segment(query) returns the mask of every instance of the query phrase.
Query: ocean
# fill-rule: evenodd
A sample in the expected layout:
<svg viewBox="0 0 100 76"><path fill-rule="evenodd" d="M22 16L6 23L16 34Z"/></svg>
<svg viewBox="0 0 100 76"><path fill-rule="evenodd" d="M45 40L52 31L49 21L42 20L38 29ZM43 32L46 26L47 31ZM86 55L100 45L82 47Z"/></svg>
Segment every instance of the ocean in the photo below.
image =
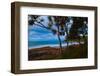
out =
<svg viewBox="0 0 100 76"><path fill-rule="evenodd" d="M29 26L28 31L28 47L29 49L32 48L47 47L45 46L55 47L59 47L59 43L58 36L53 34L51 30L48 30L44 28L42 28L38 26ZM62 45L63 46L67 46L67 43L65 41L65 36L60 36L61 41ZM76 44L80 44L77 42L69 42L69 45Z"/></svg>

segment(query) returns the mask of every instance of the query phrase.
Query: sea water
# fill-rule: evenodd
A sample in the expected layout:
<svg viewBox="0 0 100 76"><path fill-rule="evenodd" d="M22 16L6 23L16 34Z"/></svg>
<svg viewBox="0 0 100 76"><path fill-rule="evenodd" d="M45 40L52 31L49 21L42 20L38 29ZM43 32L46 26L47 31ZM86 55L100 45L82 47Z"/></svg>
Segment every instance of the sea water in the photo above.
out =
<svg viewBox="0 0 100 76"><path fill-rule="evenodd" d="M36 26L32 25L34 26L29 26L28 29L28 47L31 48L36 48L49 46L52 47L59 47L59 43L58 36L56 34L54 35L51 30L49 30L44 28L38 27L40 26ZM60 36L61 41L62 45L63 46L67 46L67 43L65 41L65 36ZM69 45L74 44L80 44L77 42L69 42Z"/></svg>

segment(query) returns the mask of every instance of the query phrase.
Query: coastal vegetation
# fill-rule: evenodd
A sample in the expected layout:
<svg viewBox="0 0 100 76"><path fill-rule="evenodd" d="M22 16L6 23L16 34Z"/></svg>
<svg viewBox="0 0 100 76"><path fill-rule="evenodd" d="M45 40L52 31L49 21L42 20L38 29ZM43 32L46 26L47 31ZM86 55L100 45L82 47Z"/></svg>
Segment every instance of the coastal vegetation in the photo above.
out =
<svg viewBox="0 0 100 76"><path fill-rule="evenodd" d="M83 58L87 58L88 56L88 46L87 48L88 44L88 18L86 17L79 17L63 16L49 16L33 15L28 15L28 26L31 26L35 28L32 29L36 28L34 26L36 26L45 29L43 30L47 30L51 32L53 36L56 36L58 41L59 46L57 47L52 47L48 46L48 45L44 47L32 48L30 49L29 47L28 55L28 59L31 60L40 60L57 59L66 59ZM63 46L63 43L67 45L65 46ZM44 41L46 38L45 36ZM41 43L40 43L41 45L43 44ZM40 33L43 34L45 33ZM33 36L34 38L34 33ZM74 43L76 42L77 44ZM52 38L53 40L53 37Z"/></svg>

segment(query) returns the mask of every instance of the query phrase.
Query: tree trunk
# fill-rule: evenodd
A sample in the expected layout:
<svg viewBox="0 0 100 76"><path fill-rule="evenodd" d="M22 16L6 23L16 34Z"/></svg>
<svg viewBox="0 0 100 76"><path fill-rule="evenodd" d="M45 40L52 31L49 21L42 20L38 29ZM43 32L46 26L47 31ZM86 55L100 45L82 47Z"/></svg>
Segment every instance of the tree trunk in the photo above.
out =
<svg viewBox="0 0 100 76"><path fill-rule="evenodd" d="M67 44L67 48L69 44L68 39L68 25L66 26L65 24L65 30L67 37L66 35L67 38L66 40Z"/></svg>
<svg viewBox="0 0 100 76"><path fill-rule="evenodd" d="M60 40L60 35L59 26L56 28L58 28L58 32L57 36L58 36L59 43L61 54L63 54L62 45L61 38Z"/></svg>
<svg viewBox="0 0 100 76"><path fill-rule="evenodd" d="M60 48L62 54L63 52L62 47L62 43L60 37L60 35L58 35L58 37Z"/></svg>
<svg viewBox="0 0 100 76"><path fill-rule="evenodd" d="M85 34L83 34L84 45L86 43Z"/></svg>
<svg viewBox="0 0 100 76"><path fill-rule="evenodd" d="M78 37L79 45L81 44L81 40L80 36Z"/></svg>

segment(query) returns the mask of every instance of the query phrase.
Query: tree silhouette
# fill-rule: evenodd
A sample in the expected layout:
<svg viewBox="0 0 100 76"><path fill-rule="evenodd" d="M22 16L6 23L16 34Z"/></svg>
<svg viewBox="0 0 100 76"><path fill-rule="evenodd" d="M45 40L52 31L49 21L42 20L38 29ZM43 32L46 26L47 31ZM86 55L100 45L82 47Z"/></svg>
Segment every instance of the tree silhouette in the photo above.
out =
<svg viewBox="0 0 100 76"><path fill-rule="evenodd" d="M85 43L87 40L86 41L87 37L87 24L88 22L87 17L74 17L68 16L70 17L66 16L45 16L43 17L47 17L48 24L47 22L47 24L43 24L44 20L45 21L43 18L39 18L42 16L38 15L29 15L28 18L28 25L34 25L38 26L42 28L44 28L52 31L52 33L57 35L59 42L60 50L63 55L62 42L60 36L65 36L65 39L67 40L65 40L67 44L68 47L69 45L69 41L70 39L74 40L75 39L79 40L79 44L80 44L81 36L79 35L82 35L82 37L84 40Z"/></svg>
<svg viewBox="0 0 100 76"><path fill-rule="evenodd" d="M58 36L58 41L59 39L60 48L63 55L62 45L62 43L60 37L61 36L65 36L66 37L67 47L68 45L68 30L69 30L68 26L70 22L69 18L64 16L48 16L49 22L51 23L50 26L51 27L55 25L57 28L57 30L55 30Z"/></svg>
<svg viewBox="0 0 100 76"><path fill-rule="evenodd" d="M86 17L71 17L73 18L73 22L72 26L70 30L70 33L69 38L72 39L78 39L79 41L80 44L81 34L84 40L84 38L87 34L87 24L88 22Z"/></svg>
<svg viewBox="0 0 100 76"><path fill-rule="evenodd" d="M29 25L33 25L33 24L41 27L52 31L52 33L57 35L58 36L59 44L61 52L62 53L63 53L62 48L62 42L60 36L65 35L65 31L68 36L68 33L66 25L65 27L66 23L67 17L59 16L47 16L48 18L49 23L48 24L44 24L41 22L45 21L43 19L39 19L40 16L33 15L29 15L29 17L28 21ZM56 28L56 29L51 27L55 26Z"/></svg>

